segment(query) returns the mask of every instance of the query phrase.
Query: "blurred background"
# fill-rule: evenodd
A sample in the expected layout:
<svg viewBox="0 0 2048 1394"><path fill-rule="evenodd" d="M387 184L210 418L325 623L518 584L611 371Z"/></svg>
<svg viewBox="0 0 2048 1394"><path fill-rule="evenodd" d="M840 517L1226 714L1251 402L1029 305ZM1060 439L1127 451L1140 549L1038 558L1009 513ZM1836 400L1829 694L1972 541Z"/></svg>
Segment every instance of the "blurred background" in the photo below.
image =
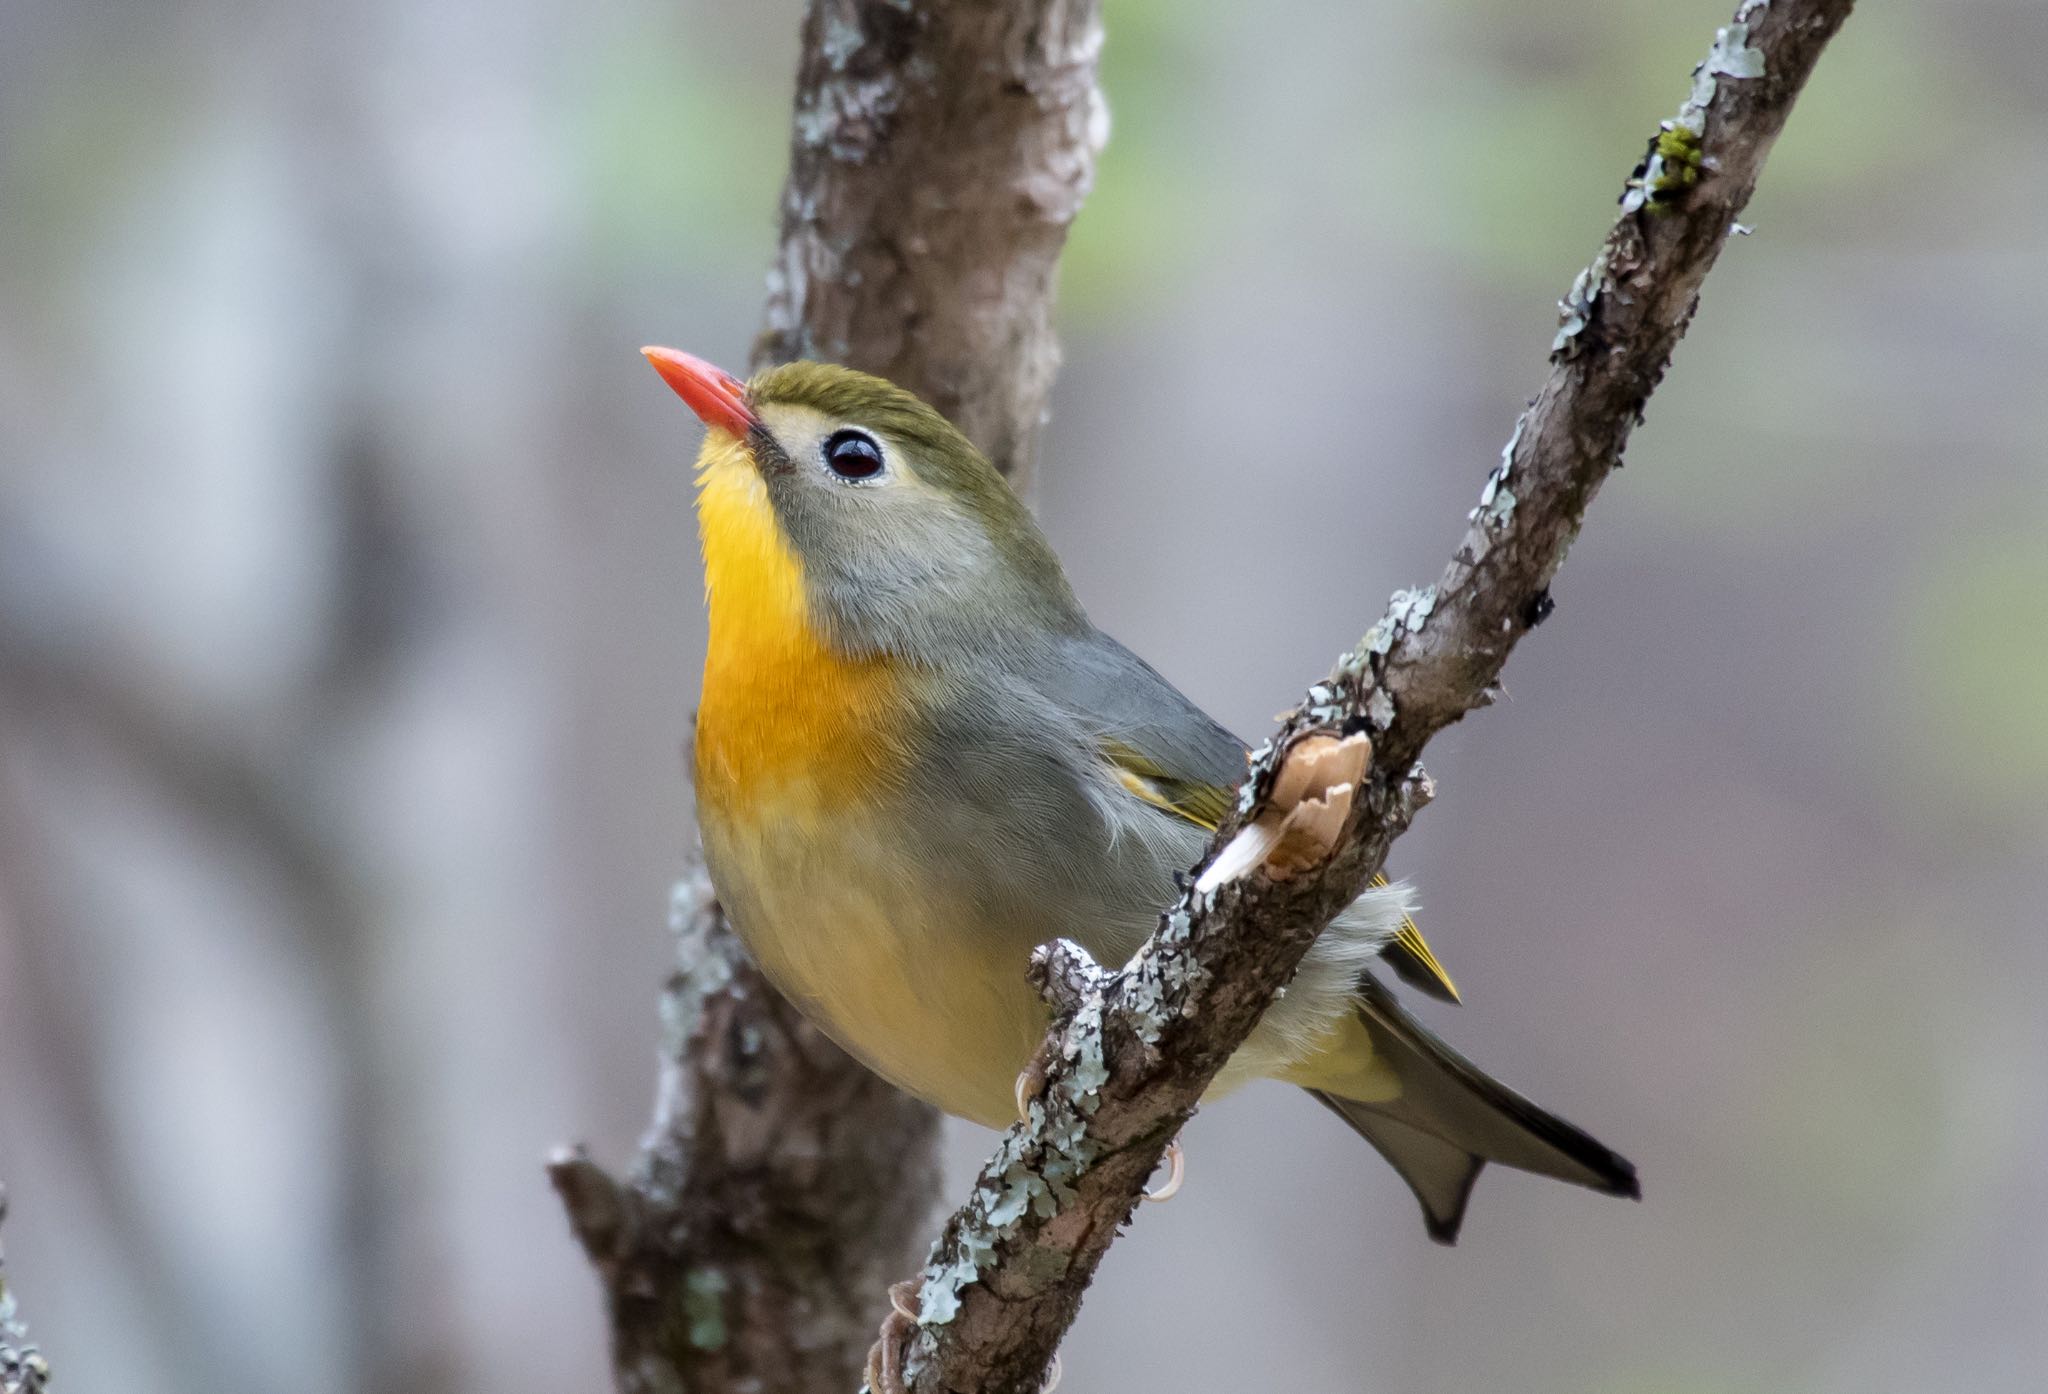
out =
<svg viewBox="0 0 2048 1394"><path fill-rule="evenodd" d="M699 428L634 353L652 339L741 366L758 317L786 139L798 0L357 0L349 5L13 0L0 9L0 1171L13 1190L10 1267L66 1391L523 1394L608 1385L598 1293L539 1170L544 1149L570 1137L624 1159L651 1101L667 888L692 846L681 754L704 634L687 469ZM1458 1250L1431 1246L1397 1177L1310 1100L1262 1085L1192 1124L1189 1189L1115 1248L1066 1351L1069 1389L1720 1393L2037 1389L2048 1353L2048 935L2048 335L2047 6L1980 0L1968 6L1865 6L1822 62L1665 386L1559 581L1557 613L1509 667L1511 697L1432 747L1441 796L1395 853L1468 1006L1423 1012L1472 1054L1641 1164L1642 1206L1489 1172ZM1067 351L1036 500L1095 618L1254 739L1406 585L1433 579L1546 356L1556 299L1597 245L1623 178L1727 11L1721 1L1107 0L1113 138L1066 260L1060 315ZM956 1193L993 1138L963 1124L949 1138Z"/></svg>

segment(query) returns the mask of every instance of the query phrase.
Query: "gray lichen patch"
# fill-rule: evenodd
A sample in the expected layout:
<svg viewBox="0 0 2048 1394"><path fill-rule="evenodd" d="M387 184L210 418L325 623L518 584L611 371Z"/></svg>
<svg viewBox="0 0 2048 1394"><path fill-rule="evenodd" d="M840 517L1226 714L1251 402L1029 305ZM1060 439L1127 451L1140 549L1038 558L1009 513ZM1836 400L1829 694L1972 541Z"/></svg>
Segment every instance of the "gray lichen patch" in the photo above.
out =
<svg viewBox="0 0 2048 1394"><path fill-rule="evenodd" d="M1362 642L1340 656L1332 672L1332 681L1347 689L1357 689L1372 673L1371 656L1365 644Z"/></svg>
<svg viewBox="0 0 2048 1394"><path fill-rule="evenodd" d="M821 16L822 23L818 51L832 71L839 72L844 70L849 59L864 44L864 35L859 22L829 8Z"/></svg>
<svg viewBox="0 0 2048 1394"><path fill-rule="evenodd" d="M1529 417L1529 411L1525 409L1517 417L1509 438L1501 450L1499 463L1494 472L1494 479L1505 481L1513 470L1515 454L1520 442Z"/></svg>
<svg viewBox="0 0 2048 1394"><path fill-rule="evenodd" d="M1714 47L1710 50L1706 67L1715 75L1747 80L1762 77L1765 71L1765 55L1763 49L1748 45L1749 29L1747 16L1766 5L1769 0L1753 0L1743 6L1737 21L1718 30Z"/></svg>
<svg viewBox="0 0 2048 1394"><path fill-rule="evenodd" d="M1383 616L1367 634L1364 646L1368 654L1383 659L1401 639L1424 628L1437 603L1437 591L1434 585L1419 590L1404 589L1394 593Z"/></svg>
<svg viewBox="0 0 2048 1394"><path fill-rule="evenodd" d="M978 1279L981 1269L995 1257L994 1243L986 1234L970 1230L955 1237L950 1246L942 1238L925 1270L920 1290L918 1321L920 1326L937 1327L950 1323L959 1312L961 1291ZM949 1247L949 1253L942 1259L939 1247Z"/></svg>
<svg viewBox="0 0 2048 1394"><path fill-rule="evenodd" d="M1468 521L1483 524L1484 536L1468 540L1472 561L1476 562L1490 550L1492 535L1504 529L1511 521L1518 498L1506 485L1514 466L1515 453L1528 418L1525 410L1517 419L1509 440L1502 449L1499 462L1487 478L1477 505L1467 515Z"/></svg>
<svg viewBox="0 0 2048 1394"><path fill-rule="evenodd" d="M1030 1103L1024 1126L1009 1130L982 1172L970 1202L935 1245L921 1279L918 1319L920 1327L943 1327L958 1315L963 1295L1003 1246L1018 1238L1028 1218L1049 1219L1074 1198L1073 1185L1099 1154L1098 1144L1089 1136L1088 1125L1100 1104L1100 1087L1109 1079L1104 1037L1105 986L1098 985L1090 991L1062 1032L1059 1054L1062 1067L1051 1071L1042 1094ZM1115 984L1114 975L1103 975L1102 984Z"/></svg>
<svg viewBox="0 0 2048 1394"><path fill-rule="evenodd" d="M792 118L792 133L799 145L823 151L836 161L858 164L866 161L878 146L878 135L903 106L904 94L902 81L892 72L865 78L843 77L802 95Z"/></svg>
<svg viewBox="0 0 2048 1394"><path fill-rule="evenodd" d="M1518 501L1516 495L1503 486L1491 491L1492 495L1486 506L1486 521L1490 527L1497 530L1506 526L1512 518L1514 509Z"/></svg>
<svg viewBox="0 0 2048 1394"><path fill-rule="evenodd" d="M1416 632L1424 628L1437 603L1437 591L1433 585L1418 591L1410 590L1397 591L1392 598L1382 624L1391 626L1396 632Z"/></svg>
<svg viewBox="0 0 2048 1394"><path fill-rule="evenodd" d="M1195 891L1164 915L1150 945L1134 959L1123 976L1117 999L1122 1020L1147 1048L1156 1048L1168 1023L1185 1014L1196 993L1208 982L1209 974L1189 949L1195 933L1195 914L1207 908L1208 898Z"/></svg>
<svg viewBox="0 0 2048 1394"><path fill-rule="evenodd" d="M989 1209L987 1217L990 1224L998 1229L1006 1229L1014 1225L1032 1210L1038 1209L1042 1215L1051 1213L1051 1192L1046 1182L1019 1162L1012 1165L1002 1176L1003 1189Z"/></svg>
<svg viewBox="0 0 2048 1394"><path fill-rule="evenodd" d="M660 1010L669 1055L695 1026L705 1002L730 987L735 976L734 945L720 943L716 932L715 895L707 875L701 869L673 885L670 898L669 925L675 939L677 969L663 995Z"/></svg>
<svg viewBox="0 0 2048 1394"><path fill-rule="evenodd" d="M1274 753L1274 742L1269 737L1250 751L1247 757L1248 777L1240 784L1236 806L1237 814L1242 817L1250 813L1258 801L1260 786L1264 776L1270 773L1269 767Z"/></svg>
<svg viewBox="0 0 2048 1394"><path fill-rule="evenodd" d="M1604 248L1593 262L1579 272L1566 296L1559 303L1560 327L1553 341L1551 352L1553 358L1567 360L1575 356L1579 348L1579 338L1594 318L1599 298L1607 287L1609 254Z"/></svg>
<svg viewBox="0 0 2048 1394"><path fill-rule="evenodd" d="M1391 696L1383 686L1376 686L1367 701L1366 712L1367 719L1376 730L1384 731L1392 727L1396 712L1395 705Z"/></svg>

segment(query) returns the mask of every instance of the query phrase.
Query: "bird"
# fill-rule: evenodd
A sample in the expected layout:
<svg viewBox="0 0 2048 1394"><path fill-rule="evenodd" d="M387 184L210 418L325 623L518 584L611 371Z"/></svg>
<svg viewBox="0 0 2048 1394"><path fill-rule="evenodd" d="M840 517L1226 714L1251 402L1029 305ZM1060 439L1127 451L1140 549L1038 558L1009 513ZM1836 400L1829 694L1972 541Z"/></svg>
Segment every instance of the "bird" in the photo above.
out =
<svg viewBox="0 0 2048 1394"><path fill-rule="evenodd" d="M1144 941L1230 806L1246 770L1246 746L1084 613L1051 546L1017 493L959 429L909 390L845 366L799 360L740 379L684 351L649 346L646 359L707 426L697 463L696 500L708 614L708 642L693 747L695 795L704 860L727 916L771 983L830 1038L879 1075L950 1114L1001 1129L1017 1117L1017 1082L1046 1033L1050 1011L1025 976L1033 947L1068 938L1104 963L1121 964ZM1450 1001L1458 993L1412 920L1413 890L1381 880L1335 917L1204 1098L1266 1076L1303 1087L1377 1149L1414 1192L1431 1239L1455 1243L1474 1182L1489 1161L1632 1199L1641 1195L1633 1164L1468 1062L1410 1013L1373 968Z"/></svg>

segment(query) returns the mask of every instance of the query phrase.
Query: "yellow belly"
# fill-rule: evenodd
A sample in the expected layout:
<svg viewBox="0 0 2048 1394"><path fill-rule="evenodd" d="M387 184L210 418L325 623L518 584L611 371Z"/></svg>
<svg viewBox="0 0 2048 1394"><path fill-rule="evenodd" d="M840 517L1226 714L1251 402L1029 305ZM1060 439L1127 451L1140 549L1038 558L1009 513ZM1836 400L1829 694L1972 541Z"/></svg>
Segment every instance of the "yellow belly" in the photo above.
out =
<svg viewBox="0 0 2048 1394"><path fill-rule="evenodd" d="M851 821L832 831L770 817L730 820L713 814L704 823L707 856L732 920L772 983L841 1046L891 1082L950 1113L999 1128L1013 1121L1013 1084L1047 1029L1047 1011L1025 979L1029 937L1008 936L924 880L887 840L887 830Z"/></svg>

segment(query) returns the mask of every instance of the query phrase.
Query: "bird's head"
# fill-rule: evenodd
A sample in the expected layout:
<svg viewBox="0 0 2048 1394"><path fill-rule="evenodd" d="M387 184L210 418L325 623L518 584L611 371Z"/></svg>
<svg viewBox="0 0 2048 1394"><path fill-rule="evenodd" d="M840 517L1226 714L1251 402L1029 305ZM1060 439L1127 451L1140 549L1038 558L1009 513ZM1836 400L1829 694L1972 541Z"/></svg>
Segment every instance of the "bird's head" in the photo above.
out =
<svg viewBox="0 0 2048 1394"><path fill-rule="evenodd" d="M676 349L642 350L662 377L710 428L699 458L700 522L716 607L719 557L735 548L781 547L794 564L811 625L843 654L884 654L923 661L1085 623L1055 555L1011 487L962 433L916 396L882 379L835 365L801 361L766 370L748 383Z"/></svg>

